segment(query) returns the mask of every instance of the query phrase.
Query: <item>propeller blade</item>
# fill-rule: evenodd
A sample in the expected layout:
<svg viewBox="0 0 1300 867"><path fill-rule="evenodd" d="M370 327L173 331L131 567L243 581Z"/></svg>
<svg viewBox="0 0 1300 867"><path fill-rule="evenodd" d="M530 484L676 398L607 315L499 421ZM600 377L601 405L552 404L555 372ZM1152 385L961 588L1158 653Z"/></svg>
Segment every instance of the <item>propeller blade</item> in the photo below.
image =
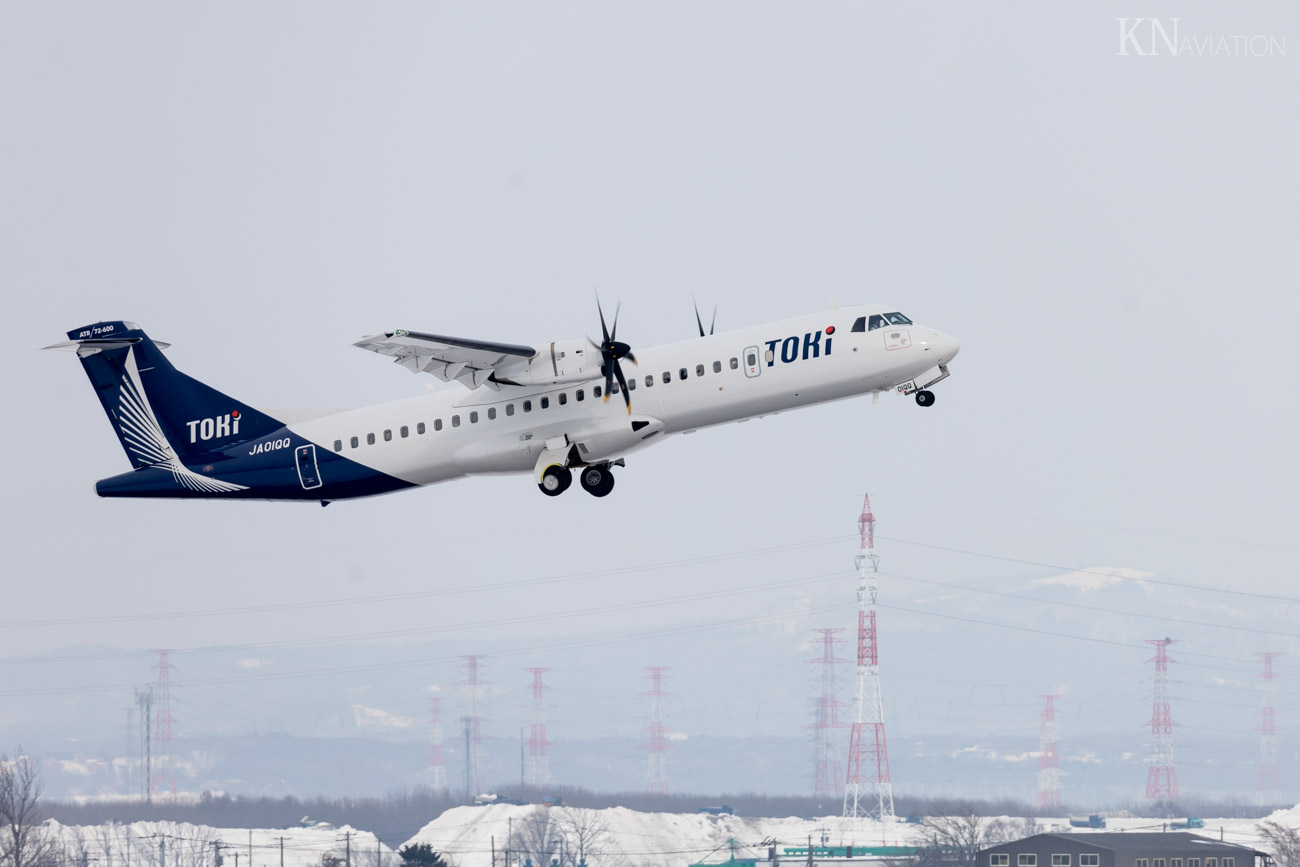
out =
<svg viewBox="0 0 1300 867"><path fill-rule="evenodd" d="M639 366L639 363L636 358L634 354L629 350L623 356L635 364Z"/></svg>
<svg viewBox="0 0 1300 867"><path fill-rule="evenodd" d="M603 310L597 295L597 297L598 311L602 327L602 332L605 343L610 340L610 334L606 326L606 322L603 314Z"/></svg>
<svg viewBox="0 0 1300 867"><path fill-rule="evenodd" d="M618 362L614 362L614 370L625 400L628 414L630 414L630 393L627 387L627 382Z"/></svg>
<svg viewBox="0 0 1300 867"><path fill-rule="evenodd" d="M713 335L716 322L716 317L718 309L717 305L715 305L709 331L709 335ZM697 317L698 319L698 312Z"/></svg>
<svg viewBox="0 0 1300 867"><path fill-rule="evenodd" d="M697 301L693 297L693 303L700 337L704 337L705 333L703 327L701 318L699 313ZM715 309L715 316L716 314L716 307Z"/></svg>
<svg viewBox="0 0 1300 867"><path fill-rule="evenodd" d="M617 363L613 358L608 358L604 366L605 378L605 388L603 396L603 401L608 404L613 387L614 379L612 370L617 368Z"/></svg>
<svg viewBox="0 0 1300 867"><path fill-rule="evenodd" d="M619 312L621 311L621 300L616 307L616 311L614 317L613 324L608 336L608 340L612 341L616 340L616 336Z"/></svg>

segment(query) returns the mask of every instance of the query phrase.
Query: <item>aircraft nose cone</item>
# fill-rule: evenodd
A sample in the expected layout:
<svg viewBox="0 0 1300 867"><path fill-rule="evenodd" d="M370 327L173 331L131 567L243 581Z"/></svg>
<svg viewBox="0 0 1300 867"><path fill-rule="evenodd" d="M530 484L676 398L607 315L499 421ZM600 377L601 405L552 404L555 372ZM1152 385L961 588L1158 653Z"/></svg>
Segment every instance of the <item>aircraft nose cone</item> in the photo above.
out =
<svg viewBox="0 0 1300 867"><path fill-rule="evenodd" d="M940 364L947 364L957 355L960 349L960 343L952 336L942 332L934 331L926 341L938 355Z"/></svg>

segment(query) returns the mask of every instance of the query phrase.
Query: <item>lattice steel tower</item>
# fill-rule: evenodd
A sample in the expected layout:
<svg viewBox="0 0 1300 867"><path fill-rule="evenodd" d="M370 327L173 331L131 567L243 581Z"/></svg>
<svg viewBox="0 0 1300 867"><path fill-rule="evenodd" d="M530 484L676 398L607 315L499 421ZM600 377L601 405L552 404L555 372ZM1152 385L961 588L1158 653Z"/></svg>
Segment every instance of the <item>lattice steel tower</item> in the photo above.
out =
<svg viewBox="0 0 1300 867"><path fill-rule="evenodd" d="M550 785L549 762L549 748L550 742L547 737L543 674L551 668L539 667L524 669L533 675L532 694L532 709L530 735L527 743L528 759L526 770L526 784L531 787L544 789Z"/></svg>
<svg viewBox="0 0 1300 867"><path fill-rule="evenodd" d="M1039 787L1037 805L1040 810L1060 808L1061 802L1061 787L1058 760L1055 701L1062 696L1056 694L1040 695L1046 704L1040 712L1040 750L1038 780Z"/></svg>
<svg viewBox="0 0 1300 867"><path fill-rule="evenodd" d="M430 712L430 741L428 757L430 787L435 793L446 794L447 786L445 756L444 733L442 722L441 696L432 696Z"/></svg>
<svg viewBox="0 0 1300 867"><path fill-rule="evenodd" d="M664 725L662 698L673 694L663 689L663 673L668 667L646 667L649 674L644 676L652 681L651 689L640 694L650 698L650 722L647 728L649 740L643 747L649 751L647 770L646 791L653 793L667 793L666 754L669 747L667 739L667 731Z"/></svg>
<svg viewBox="0 0 1300 867"><path fill-rule="evenodd" d="M814 796L820 798L834 798L840 794L839 782L843 777L839 733L841 726L838 717L840 703L837 697L837 665L847 661L836 656L835 645L844 641L836 636L844 630L829 628L818 628L813 631L819 634L822 651L821 655L805 662L821 667L819 696L814 701L814 722L809 726L815 732L815 773Z"/></svg>
<svg viewBox="0 0 1300 867"><path fill-rule="evenodd" d="M155 712L152 740L154 746L153 769L150 787L150 795L157 793L166 797L170 803L176 803L177 795L173 751L173 719L170 709L171 672L176 668L169 662L169 655L175 650L167 649L150 650L159 655L159 663L152 667L158 674L152 692L152 696Z"/></svg>
<svg viewBox="0 0 1300 867"><path fill-rule="evenodd" d="M879 675L876 601L879 558L874 549L874 519L868 495L864 495L863 509L858 521L860 532L860 549L854 560L859 576L857 595L859 606L855 701L843 809L844 817L865 817L886 822L894 817L892 786L883 715L883 703Z"/></svg>
<svg viewBox="0 0 1300 867"><path fill-rule="evenodd" d="M464 686L470 713L462 718L465 729L466 751L466 784L474 790L467 793L471 798L474 794L485 792L485 787L481 765L482 725L484 721L480 714L480 690L488 683L480 678L481 661L485 658L481 653L461 656L467 676L458 685Z"/></svg>
<svg viewBox="0 0 1300 867"><path fill-rule="evenodd" d="M1263 684L1260 734L1261 734L1257 789L1257 800L1260 805L1281 805L1280 772L1277 751L1276 736L1278 731L1274 701L1275 692L1273 666L1273 659L1283 654L1276 652L1262 652L1254 654L1262 659L1265 668L1261 676Z"/></svg>
<svg viewBox="0 0 1300 867"><path fill-rule="evenodd" d="M1153 708L1150 723L1152 739L1150 764L1145 798L1152 801L1176 801L1180 796L1174 757L1173 724L1169 696L1169 679L1168 664L1172 661L1167 654L1167 647L1176 640L1165 638L1145 641L1156 647L1156 656L1149 661L1155 663L1155 675L1153 683Z"/></svg>

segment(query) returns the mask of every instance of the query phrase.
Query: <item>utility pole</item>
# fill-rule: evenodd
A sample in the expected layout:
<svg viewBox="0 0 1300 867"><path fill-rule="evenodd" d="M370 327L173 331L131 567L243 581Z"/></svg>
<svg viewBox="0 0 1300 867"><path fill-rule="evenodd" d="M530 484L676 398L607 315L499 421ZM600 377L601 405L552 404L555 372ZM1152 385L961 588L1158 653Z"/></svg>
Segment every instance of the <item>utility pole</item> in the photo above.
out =
<svg viewBox="0 0 1300 867"><path fill-rule="evenodd" d="M159 834L160 867L166 867L166 838Z"/></svg>
<svg viewBox="0 0 1300 867"><path fill-rule="evenodd" d="M284 867L284 845L285 837L281 836L278 839L279 843L280 867Z"/></svg>
<svg viewBox="0 0 1300 867"><path fill-rule="evenodd" d="M248 834L248 867L253 867L253 855L252 851L253 847L252 839L253 835L252 829L249 829Z"/></svg>
<svg viewBox="0 0 1300 867"><path fill-rule="evenodd" d="M461 721L464 732L465 754L465 782L466 800L472 803L474 795L473 788L473 758L471 754L471 717L462 716Z"/></svg>
<svg viewBox="0 0 1300 867"><path fill-rule="evenodd" d="M350 843L351 831L345 833L346 856L345 861L346 867L351 867L350 852ZM251 862L249 867L252 867Z"/></svg>

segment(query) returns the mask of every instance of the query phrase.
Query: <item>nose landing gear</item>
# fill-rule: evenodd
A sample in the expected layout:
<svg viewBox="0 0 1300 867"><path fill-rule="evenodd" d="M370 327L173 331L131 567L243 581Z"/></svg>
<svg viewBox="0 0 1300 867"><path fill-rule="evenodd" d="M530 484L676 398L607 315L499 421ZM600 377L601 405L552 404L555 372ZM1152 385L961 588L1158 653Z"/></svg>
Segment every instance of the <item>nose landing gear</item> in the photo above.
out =
<svg viewBox="0 0 1300 867"><path fill-rule="evenodd" d="M926 407L932 406L935 401L935 396L933 392L926 390L921 390L916 392L915 397L916 402L919 406Z"/></svg>

